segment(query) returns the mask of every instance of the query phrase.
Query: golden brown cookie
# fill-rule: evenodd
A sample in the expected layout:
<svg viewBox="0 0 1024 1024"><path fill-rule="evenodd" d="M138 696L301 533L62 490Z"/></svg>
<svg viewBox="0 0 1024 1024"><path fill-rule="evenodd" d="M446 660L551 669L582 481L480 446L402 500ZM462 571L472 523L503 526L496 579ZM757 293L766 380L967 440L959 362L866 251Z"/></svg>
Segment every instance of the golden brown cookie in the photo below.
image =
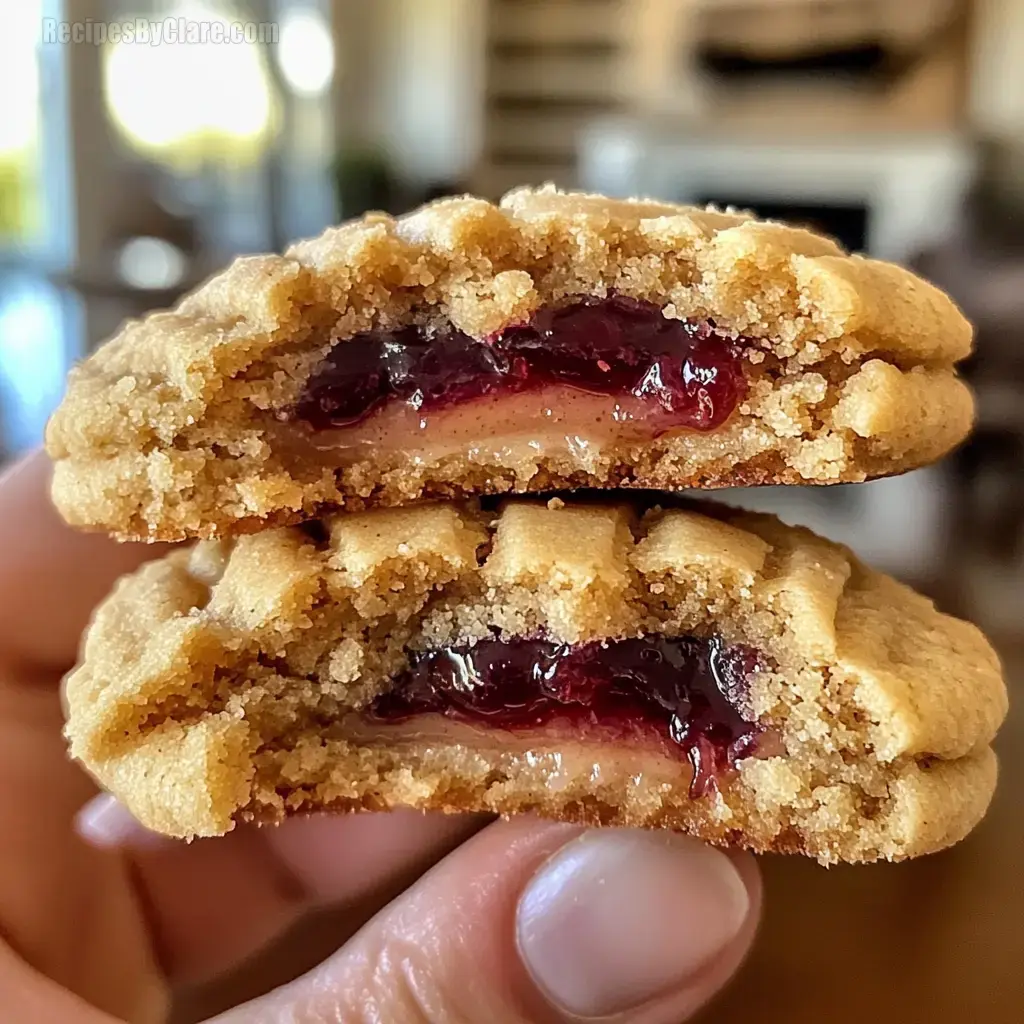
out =
<svg viewBox="0 0 1024 1024"><path fill-rule="evenodd" d="M972 420L972 396L953 368L971 349L971 328L947 296L900 267L843 253L832 241L803 230L738 214L543 190L513 192L498 206L469 197L440 201L400 219L377 214L329 230L281 255L242 258L170 311L134 321L73 372L66 398L48 428L47 447L56 462L54 499L70 523L143 539L210 537L299 521L334 509L404 504L413 499L585 487L684 488L766 483L832 483L897 473L935 460L964 437Z"/></svg>
<svg viewBox="0 0 1024 1024"><path fill-rule="evenodd" d="M405 807L535 813L573 821L682 829L715 844L807 854L825 862L907 858L940 849L962 838L982 817L995 785L996 759L989 745L1006 711L1006 694L997 658L976 627L938 613L927 599L861 564L845 549L769 517L709 506L668 508L510 499L497 514L473 504L442 503L350 514L179 550L125 578L98 611L66 689L71 751L149 827L172 836L217 835L246 820L272 822L300 812Z"/></svg>

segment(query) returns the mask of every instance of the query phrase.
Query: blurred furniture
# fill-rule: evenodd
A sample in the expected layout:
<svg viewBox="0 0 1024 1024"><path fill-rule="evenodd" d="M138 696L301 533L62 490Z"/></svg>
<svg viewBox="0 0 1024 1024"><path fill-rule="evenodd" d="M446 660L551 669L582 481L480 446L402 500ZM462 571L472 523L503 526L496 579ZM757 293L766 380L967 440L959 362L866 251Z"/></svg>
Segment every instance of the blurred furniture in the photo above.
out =
<svg viewBox="0 0 1024 1024"><path fill-rule="evenodd" d="M876 131L888 129L946 129L958 123L963 109L967 40L960 0L730 0L639 0L632 38L630 79L637 109L649 111L672 111L723 129L782 127L790 131Z"/></svg>
<svg viewBox="0 0 1024 1024"><path fill-rule="evenodd" d="M977 349L964 368L977 399L977 429L950 462L955 490L953 531L955 556L947 565L948 578L942 591L952 609L979 620L987 628L1019 637L1024 631L1020 609L1024 606L1024 214L979 196L972 201L961 231L922 256L916 264L929 277L952 294L975 326Z"/></svg>
<svg viewBox="0 0 1024 1024"><path fill-rule="evenodd" d="M912 133L916 136L956 134L970 105L968 80L972 42L964 0L674 0L487 0L485 132L475 186L491 196L517 184L550 180L564 186L578 183L577 142L595 119L606 120L612 115L673 123L680 138L694 131L746 138L751 135L782 139Z"/></svg>
<svg viewBox="0 0 1024 1024"><path fill-rule="evenodd" d="M636 4L623 0L484 0L487 8L484 142L473 187L482 194L496 196L517 185L550 181L569 187L576 182L577 136L594 117L625 109L630 90L627 75L631 24L636 15Z"/></svg>

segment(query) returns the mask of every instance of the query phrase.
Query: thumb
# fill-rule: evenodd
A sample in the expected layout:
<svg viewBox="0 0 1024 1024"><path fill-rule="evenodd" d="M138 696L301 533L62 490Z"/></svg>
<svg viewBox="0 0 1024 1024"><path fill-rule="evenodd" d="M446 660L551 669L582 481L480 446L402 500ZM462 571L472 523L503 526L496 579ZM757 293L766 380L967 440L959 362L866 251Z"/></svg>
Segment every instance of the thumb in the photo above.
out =
<svg viewBox="0 0 1024 1024"><path fill-rule="evenodd" d="M606 1017L631 1024L676 1024L698 1010L736 970L754 936L761 891L752 858L734 858L679 834L610 829L589 830L525 818L493 824L454 852L366 925L345 947L305 977L217 1019L222 1024L260 1024L287 1020L291 1024L320 1024L328 1020L447 1024L485 1020L497 1024L554 1024L559 1021Z"/></svg>

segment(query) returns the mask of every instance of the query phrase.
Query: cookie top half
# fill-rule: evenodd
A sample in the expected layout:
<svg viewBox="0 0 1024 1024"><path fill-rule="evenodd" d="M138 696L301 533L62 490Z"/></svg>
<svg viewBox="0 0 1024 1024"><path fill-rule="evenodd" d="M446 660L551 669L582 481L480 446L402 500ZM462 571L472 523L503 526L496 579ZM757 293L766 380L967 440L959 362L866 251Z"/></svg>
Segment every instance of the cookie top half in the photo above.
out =
<svg viewBox="0 0 1024 1024"><path fill-rule="evenodd" d="M469 196L436 202L402 218L372 214L295 245L284 255L242 257L171 310L132 322L71 373L66 397L47 428L47 448L56 463L54 499L69 522L130 538L171 540L215 536L296 522L336 509L396 505L415 499L584 487L709 488L742 484L858 481L927 464L959 442L971 427L973 399L954 369L971 348L971 328L949 297L901 267L844 253L833 241L804 230L735 213L543 189L511 192L498 206Z"/></svg>

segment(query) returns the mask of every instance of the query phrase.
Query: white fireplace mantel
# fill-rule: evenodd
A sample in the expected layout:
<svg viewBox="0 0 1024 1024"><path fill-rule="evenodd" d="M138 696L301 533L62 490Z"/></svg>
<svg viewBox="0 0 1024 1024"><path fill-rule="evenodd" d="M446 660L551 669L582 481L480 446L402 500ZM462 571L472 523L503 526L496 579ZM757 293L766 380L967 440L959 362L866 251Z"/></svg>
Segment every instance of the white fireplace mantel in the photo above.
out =
<svg viewBox="0 0 1024 1024"><path fill-rule="evenodd" d="M911 134L870 137L723 137L680 123L607 120L593 123L580 138L580 181L584 188L620 196L641 195L689 203L710 195L742 196L748 202L863 205L867 212L867 252L879 258L902 261L953 234L975 174L975 156L970 140L955 134Z"/></svg>

